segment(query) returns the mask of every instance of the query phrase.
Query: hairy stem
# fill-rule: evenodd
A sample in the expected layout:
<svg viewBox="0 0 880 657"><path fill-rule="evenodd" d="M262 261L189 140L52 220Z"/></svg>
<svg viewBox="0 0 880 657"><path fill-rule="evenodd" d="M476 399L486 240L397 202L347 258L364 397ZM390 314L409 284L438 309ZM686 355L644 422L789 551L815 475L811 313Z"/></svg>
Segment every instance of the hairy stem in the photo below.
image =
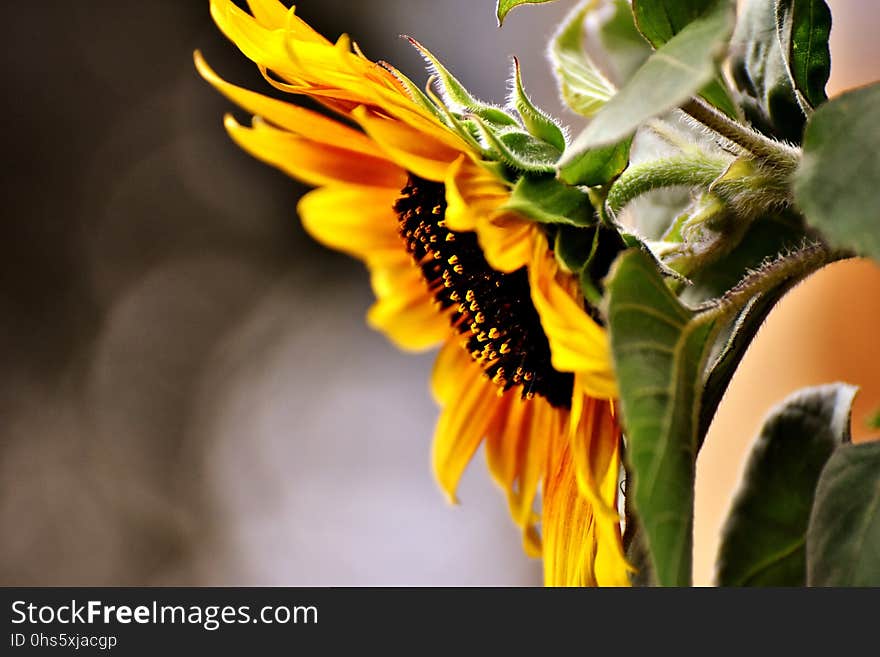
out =
<svg viewBox="0 0 880 657"><path fill-rule="evenodd" d="M726 169L730 163L728 159L708 155L704 153L681 155L659 160L646 162L631 166L612 184L607 197L607 207L612 214L616 214L632 200L648 192L656 189L680 186L695 187L709 187Z"/></svg>
<svg viewBox="0 0 880 657"><path fill-rule="evenodd" d="M758 132L731 119L704 101L698 98L694 98L681 107L683 111L697 121L726 139L761 159L792 170L797 164L798 160L798 150L769 138Z"/></svg>

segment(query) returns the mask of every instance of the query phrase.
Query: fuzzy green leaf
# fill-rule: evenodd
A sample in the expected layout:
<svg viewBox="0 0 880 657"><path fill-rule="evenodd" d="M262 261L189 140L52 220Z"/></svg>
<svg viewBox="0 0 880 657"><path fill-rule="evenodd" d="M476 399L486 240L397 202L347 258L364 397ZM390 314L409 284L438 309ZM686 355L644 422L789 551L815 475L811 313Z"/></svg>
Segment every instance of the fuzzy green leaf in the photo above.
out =
<svg viewBox="0 0 880 657"><path fill-rule="evenodd" d="M505 207L537 222L553 224L589 225L595 223L593 208L587 195L578 188L568 186L551 176L537 176L525 175L518 180Z"/></svg>
<svg viewBox="0 0 880 657"><path fill-rule="evenodd" d="M499 26L501 26L508 13L517 6L524 4L536 4L549 2L553 0L498 0L496 7L496 14Z"/></svg>
<svg viewBox="0 0 880 657"><path fill-rule="evenodd" d="M717 0L633 0L632 9L638 29L655 48L660 47L681 31L689 24L699 17L715 4Z"/></svg>
<svg viewBox="0 0 880 657"><path fill-rule="evenodd" d="M880 113L880 83L846 93L827 102L815 111L808 122L803 145L803 160L795 175L794 186L795 201L811 224L822 232L835 246L880 260L880 157L880 130L876 127Z"/></svg>
<svg viewBox="0 0 880 657"><path fill-rule="evenodd" d="M733 26L733 10L726 2L722 2L715 9L693 21L654 52L632 78L596 115L588 127L574 140L570 150L577 152L620 141L630 136L645 121L685 102L714 78L716 70L715 59L721 52Z"/></svg>
<svg viewBox="0 0 880 657"><path fill-rule="evenodd" d="M807 584L811 586L880 586L880 441L842 446L831 456L819 480L807 535Z"/></svg>
<svg viewBox="0 0 880 657"><path fill-rule="evenodd" d="M722 586L803 586L806 582L806 535L816 487L825 464L838 446L850 442L850 418L852 405L857 389L844 383L800 390L773 410L765 422L751 452L740 487L723 530L718 563L718 584Z"/></svg>
<svg viewBox="0 0 880 657"><path fill-rule="evenodd" d="M664 586L686 586L691 583L692 569L691 563L695 466L702 373L715 332L716 319L697 314L681 305L665 284L653 259L642 250L630 250L617 259L606 282L608 296L607 309L612 353L619 386L623 421L627 438L627 456L634 481L627 487L641 523L657 582Z"/></svg>
<svg viewBox="0 0 880 657"><path fill-rule="evenodd" d="M747 0L739 13L736 27L731 43L731 68L734 80L743 95L741 103L748 119L755 127L772 136L797 143L801 141L806 117L798 102L781 49L776 30L776 18L775 5L767 0Z"/></svg>
<svg viewBox="0 0 880 657"><path fill-rule="evenodd" d="M602 5L598 0L587 0L576 7L563 21L551 42L549 53L561 95L565 102L573 111L588 117L593 115L615 94L615 87L601 72L586 52L584 45L584 22L587 16Z"/></svg>
<svg viewBox="0 0 880 657"><path fill-rule="evenodd" d="M825 87L830 76L831 64L829 44L832 16L827 4L822 0L776 0L776 11L777 33L783 55L793 84L799 93L800 101L805 101L808 107L815 108L827 100Z"/></svg>
<svg viewBox="0 0 880 657"><path fill-rule="evenodd" d="M637 28L634 19L633 13L628 0L610 0L614 10L606 14L597 15L598 28L597 33L598 40L609 61L617 80L624 82L630 79L633 74L644 62L650 54L652 50L651 46Z"/></svg>
<svg viewBox="0 0 880 657"><path fill-rule="evenodd" d="M632 9L638 29L655 48L659 48L695 20L722 5L729 4L729 0L633 0ZM700 91L702 97L729 116L736 118L737 110L719 75Z"/></svg>

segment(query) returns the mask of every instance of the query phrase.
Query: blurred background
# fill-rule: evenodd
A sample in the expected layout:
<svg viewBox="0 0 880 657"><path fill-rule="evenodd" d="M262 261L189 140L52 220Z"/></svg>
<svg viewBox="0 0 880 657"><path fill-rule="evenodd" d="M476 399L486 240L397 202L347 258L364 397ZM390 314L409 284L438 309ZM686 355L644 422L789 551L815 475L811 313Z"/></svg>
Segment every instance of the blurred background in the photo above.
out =
<svg viewBox="0 0 880 657"><path fill-rule="evenodd" d="M76 3L19 3L7 10L4 40L3 227L0 267L0 585L527 585L540 583L540 565L522 555L519 535L479 456L463 481L460 507L448 507L429 474L429 447L436 411L426 388L432 356L404 356L362 325L371 295L362 266L312 243L300 228L293 209L304 189L237 150L222 130L223 113L236 110L195 75L191 52L198 48L227 80L265 90L260 74L212 25L206 0L90 0ZM880 270L867 262L831 266L790 295L764 327L724 403L698 466L697 583L709 584L719 528L749 443L771 406L799 386L843 379L864 386L853 424L863 438L864 414L880 405L877 327L880 322ZM520 55L527 87L551 112L562 113L542 50L570 0L513 12L503 30L494 27L494 0L300 0L297 12L330 37L349 31L373 59L387 59L421 81L421 59L397 35L407 32L425 42L478 96L503 101L510 55ZM880 7L871 0L832 0L833 92L880 77Z"/></svg>

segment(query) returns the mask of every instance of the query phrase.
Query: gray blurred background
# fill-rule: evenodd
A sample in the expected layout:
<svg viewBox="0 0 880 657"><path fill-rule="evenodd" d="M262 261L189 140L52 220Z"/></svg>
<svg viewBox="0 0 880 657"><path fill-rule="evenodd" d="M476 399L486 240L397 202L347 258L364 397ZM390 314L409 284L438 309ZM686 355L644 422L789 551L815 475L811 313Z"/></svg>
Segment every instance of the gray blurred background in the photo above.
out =
<svg viewBox="0 0 880 657"><path fill-rule="evenodd" d="M464 478L459 509L448 506L429 473L429 448L436 412L427 385L432 356L403 356L362 323L372 295L362 266L311 242L293 213L302 188L239 151L222 130L222 115L235 109L195 75L191 58L195 48L226 78L255 89L268 89L255 68L213 27L206 0L91 1L16 3L5 12L3 227L0 288L0 440L0 584L237 584L272 585L409 584L539 584L539 564L524 558L504 501L480 463ZM412 34L434 49L477 94L503 101L509 54L520 54L535 95L555 96L540 50L564 6L513 16L504 32L494 27L493 0L394 0L363 2L301 0L298 13L331 38L349 31L371 57L391 60L421 82L421 58L397 35Z"/></svg>
<svg viewBox="0 0 880 657"><path fill-rule="evenodd" d="M293 207L304 189L239 151L222 131L222 113L236 110L195 75L191 56L197 47L225 78L255 89L267 89L256 69L212 26L206 0L87 0L71 3L8 3L4 38L3 229L0 263L0 585L201 585L538 584L541 567L523 555L503 497L491 484L481 454L463 479L461 508L448 507L429 473L429 448L436 412L427 387L432 357L402 355L362 324L371 296L363 267L310 242L297 222ZM510 54L521 56L527 88L547 109L559 110L542 49L555 23L573 3L569 0L513 12L503 31L494 27L494 0L300 0L299 13L329 37L349 31L371 57L387 59L421 82L421 59L396 35L410 33L431 48L476 94L499 103L505 96ZM836 90L878 77L877 3L872 0L836 0L834 37ZM728 403L729 424L745 446L765 409L799 381L778 378L787 365L765 361L780 351L769 344L751 380L737 384L755 398L747 409ZM698 521L698 578L708 570L718 525L745 447L735 453L706 451L714 469L700 476L728 487L697 496L710 521ZM795 302L791 323L814 326L821 297ZM880 290L878 270L856 271L860 288ZM870 327L880 315L867 292L860 305ZM821 324L820 351L843 330ZM849 374L811 371L799 378L849 378ZM864 367L863 351L848 333L855 360ZM847 303L837 284L825 296ZM790 332L778 329L780 344L791 346Z"/></svg>

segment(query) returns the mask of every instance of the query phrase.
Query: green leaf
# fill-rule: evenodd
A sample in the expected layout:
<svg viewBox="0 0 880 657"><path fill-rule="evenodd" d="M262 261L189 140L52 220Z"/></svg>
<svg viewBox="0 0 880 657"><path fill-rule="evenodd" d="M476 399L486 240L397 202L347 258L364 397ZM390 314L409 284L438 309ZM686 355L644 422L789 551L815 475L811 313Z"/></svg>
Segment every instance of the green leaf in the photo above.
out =
<svg viewBox="0 0 880 657"><path fill-rule="evenodd" d="M811 586L880 586L880 441L842 446L832 456L826 465L819 480L807 535L807 584Z"/></svg>
<svg viewBox="0 0 880 657"><path fill-rule="evenodd" d="M566 144L564 133L557 123L544 111L535 106L525 91L522 81L521 72L518 60L514 57L513 90L512 104L522 119L525 126L532 135L552 145L561 152L565 150Z"/></svg>
<svg viewBox="0 0 880 657"><path fill-rule="evenodd" d="M880 114L880 85L875 84L839 96L818 108L808 122L803 145L803 160L795 175L794 186L795 201L811 224L822 232L835 245L880 260L880 157L880 131L876 125Z"/></svg>
<svg viewBox="0 0 880 657"><path fill-rule="evenodd" d="M811 109L827 101L825 87L830 76L831 64L829 44L832 17L829 9L824 0L776 0L776 12L777 32L783 56L794 87L799 93L799 99Z"/></svg>
<svg viewBox="0 0 880 657"><path fill-rule="evenodd" d="M869 428L876 429L880 429L880 409L877 409L870 417L867 422Z"/></svg>
<svg viewBox="0 0 880 657"><path fill-rule="evenodd" d="M732 56L731 67L735 83L744 96L741 103L750 122L757 128L771 136L797 143L801 142L806 117L798 102L781 49L776 30L776 18L775 5L767 0L747 0L739 14L731 45Z"/></svg>
<svg viewBox="0 0 880 657"><path fill-rule="evenodd" d="M508 13L514 8L523 4L536 4L549 2L553 0L497 0L496 13L499 26L501 26Z"/></svg>
<svg viewBox="0 0 880 657"><path fill-rule="evenodd" d="M551 42L549 53L562 98L573 111L588 117L594 115L615 93L615 87L600 71L585 51L583 25L587 16L602 4L597 0L587 0L573 9L563 21Z"/></svg>
<svg viewBox="0 0 880 657"><path fill-rule="evenodd" d="M661 47L696 19L721 5L729 4L728 0L633 0L632 9L638 29L655 48ZM704 99L723 111L727 115L736 118L737 110L719 77L715 78L700 92Z"/></svg>
<svg viewBox="0 0 880 657"><path fill-rule="evenodd" d="M773 410L765 422L749 456L744 475L723 530L718 562L717 583L722 586L803 586L806 582L806 535L816 487L825 464L838 446L850 441L850 418L852 405L857 389L844 383L800 390Z"/></svg>
<svg viewBox="0 0 880 657"><path fill-rule="evenodd" d="M627 443L627 457L634 482L628 487L643 529L657 583L664 586L688 586L691 582L691 565L695 464L700 401L703 369L715 334L716 320L713 315L696 313L682 306L665 284L652 258L640 249L626 252L616 261L606 282L608 296L607 307L612 355L619 386L623 421Z"/></svg>
<svg viewBox="0 0 880 657"><path fill-rule="evenodd" d="M629 154L632 138L627 138L621 142L578 153L568 153L563 156L558 165L558 174L561 180L571 185L599 186L609 183L623 171L629 162Z"/></svg>
<svg viewBox="0 0 880 657"><path fill-rule="evenodd" d="M652 48L637 28L634 19L633 13L628 0L612 0L613 11L602 13L597 15L598 28L596 33L597 39L608 58L617 80L624 82L630 79L633 74L644 62L651 53Z"/></svg>
<svg viewBox="0 0 880 657"><path fill-rule="evenodd" d="M519 178L505 207L537 222L552 224L590 225L595 223L594 211L587 194L575 187L568 186L551 176L538 176L526 175Z"/></svg>
<svg viewBox="0 0 880 657"><path fill-rule="evenodd" d="M633 0L632 9L638 29L655 48L659 48L715 4L717 0Z"/></svg>
<svg viewBox="0 0 880 657"><path fill-rule="evenodd" d="M645 121L683 103L705 86L715 75L715 57L720 54L733 26L733 10L725 1L712 11L696 19L654 52L632 78L596 115L591 123L575 140L571 147L572 151L577 152L620 141L628 137Z"/></svg>

